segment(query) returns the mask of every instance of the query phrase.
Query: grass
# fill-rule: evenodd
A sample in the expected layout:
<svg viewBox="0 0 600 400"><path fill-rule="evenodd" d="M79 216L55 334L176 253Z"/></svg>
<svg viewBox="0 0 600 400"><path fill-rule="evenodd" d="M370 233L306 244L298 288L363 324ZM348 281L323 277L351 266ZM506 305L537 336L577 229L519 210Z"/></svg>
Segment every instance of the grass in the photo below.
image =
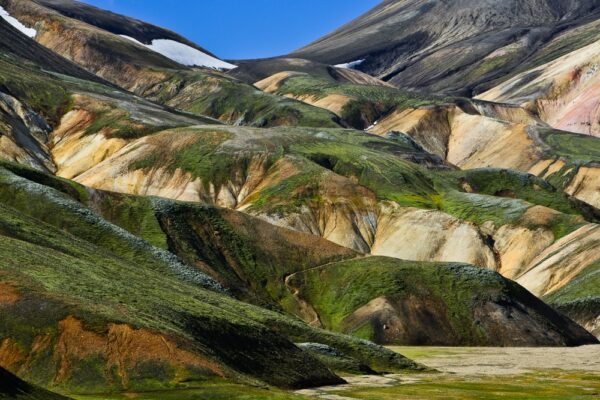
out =
<svg viewBox="0 0 600 400"><path fill-rule="evenodd" d="M551 151L553 155L566 158L573 163L577 163L596 162L600 161L600 139L592 136L572 133L549 129L540 131L540 135L546 144L551 147Z"/></svg>
<svg viewBox="0 0 600 400"><path fill-rule="evenodd" d="M196 71L192 73L178 75L173 80L173 85L184 87L182 91L175 93L166 90L156 96L159 101L196 114L211 116L229 124L259 127L269 127L286 125L316 127L339 127L338 118L329 111L294 100L262 92L250 85L225 76L204 72Z"/></svg>
<svg viewBox="0 0 600 400"><path fill-rule="evenodd" d="M282 95L291 95L296 97L311 96L317 99L323 98L329 95L337 95L348 96L351 100L342 108L341 117L346 124L357 129L363 129L384 115L396 108L413 108L430 105L447 103L446 99L422 95L390 87L371 85L362 85L336 82L332 79L307 75L293 75L283 80L276 93Z"/></svg>

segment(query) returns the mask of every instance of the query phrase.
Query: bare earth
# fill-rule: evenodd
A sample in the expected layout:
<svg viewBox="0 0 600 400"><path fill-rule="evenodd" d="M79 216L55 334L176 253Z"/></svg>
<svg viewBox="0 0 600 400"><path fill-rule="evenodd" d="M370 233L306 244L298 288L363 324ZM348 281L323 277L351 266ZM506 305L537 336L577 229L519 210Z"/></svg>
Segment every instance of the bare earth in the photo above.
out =
<svg viewBox="0 0 600 400"><path fill-rule="evenodd" d="M391 374L383 376L358 376L344 377L348 383L347 385L332 386L301 390L295 393L311 397L329 400L357 400L344 392L360 388L391 388L395 386L423 383L436 376L440 379L466 382L495 377L512 376L543 371L564 371L597 374L600 380L600 345L572 348L526 348L464 347L392 347L393 350L440 372L435 374ZM590 395L595 398L597 392Z"/></svg>
<svg viewBox="0 0 600 400"><path fill-rule="evenodd" d="M573 348L455 348L429 347L430 354L423 354L414 353L424 348L412 347L393 348L393 349L430 367L446 373L454 373L462 375L511 375L546 369L555 369L573 371L578 371L600 372L600 345L592 345Z"/></svg>

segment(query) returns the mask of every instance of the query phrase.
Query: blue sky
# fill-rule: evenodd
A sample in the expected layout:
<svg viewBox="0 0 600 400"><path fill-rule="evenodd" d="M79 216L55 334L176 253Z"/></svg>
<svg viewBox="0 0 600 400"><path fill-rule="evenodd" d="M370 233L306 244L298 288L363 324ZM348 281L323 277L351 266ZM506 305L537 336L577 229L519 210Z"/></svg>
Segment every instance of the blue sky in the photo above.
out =
<svg viewBox="0 0 600 400"><path fill-rule="evenodd" d="M318 38L367 11L378 4L381 0L82 0L92 5L137 18L173 30L194 41L222 58L235 59L270 57L285 54Z"/></svg>

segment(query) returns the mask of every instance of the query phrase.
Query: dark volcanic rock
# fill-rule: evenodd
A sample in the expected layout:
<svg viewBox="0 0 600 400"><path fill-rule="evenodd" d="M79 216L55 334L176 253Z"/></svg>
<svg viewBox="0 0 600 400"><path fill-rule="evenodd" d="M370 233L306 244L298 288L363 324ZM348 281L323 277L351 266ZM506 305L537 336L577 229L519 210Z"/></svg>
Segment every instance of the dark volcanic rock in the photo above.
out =
<svg viewBox="0 0 600 400"><path fill-rule="evenodd" d="M598 18L600 11L600 3L594 0L457 0L453 1L415 0L406 1L386 0L371 11L324 37L292 53L291 56L332 64L346 63L357 60L364 60L359 69L400 86L424 90L468 94L477 86L506 75L522 63L533 53L560 32ZM485 59L497 51L496 56Z"/></svg>

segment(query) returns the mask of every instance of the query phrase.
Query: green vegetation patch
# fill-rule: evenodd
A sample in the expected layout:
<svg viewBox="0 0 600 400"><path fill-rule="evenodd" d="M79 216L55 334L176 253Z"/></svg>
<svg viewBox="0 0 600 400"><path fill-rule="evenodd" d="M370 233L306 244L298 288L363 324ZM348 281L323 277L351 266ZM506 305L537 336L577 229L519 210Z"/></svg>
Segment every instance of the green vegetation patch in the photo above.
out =
<svg viewBox="0 0 600 400"><path fill-rule="evenodd" d="M344 261L294 275L292 285L300 289L300 296L313 306L324 326L335 331L344 330L343 322L352 313L372 300L384 296L392 301L413 296L420 298L427 297L433 302L438 302L444 305L454 330L461 333L461 337L476 343L483 333L472 322L471 310L469 306L476 296L490 295L503 289L502 280L497 274L478 268L458 265L450 266L436 263L413 262L381 257L367 257L348 261Z"/></svg>
<svg viewBox="0 0 600 400"><path fill-rule="evenodd" d="M576 134L557 130L548 129L539 131L540 136L546 144L550 146L552 154L558 157L563 157L575 163L600 162L600 139L592 136L580 134Z"/></svg>
<svg viewBox="0 0 600 400"><path fill-rule="evenodd" d="M131 400L132 398L136 400L246 400L298 400L305 399L307 397L272 388L243 385L225 381L212 380L204 383L199 387L195 388L177 390L149 392L136 392L132 391L122 394L86 395L75 396L74 399L79 400Z"/></svg>
<svg viewBox="0 0 600 400"><path fill-rule="evenodd" d="M257 127L290 126L325 127L331 128L340 126L335 115L326 110L308 105L299 101L265 93L250 85L225 76L204 72L195 72L173 78L171 85L164 85L164 90L156 96L159 101L184 110L197 114L210 116L231 124ZM179 93L169 90L170 87L184 87L185 89Z"/></svg>
<svg viewBox="0 0 600 400"><path fill-rule="evenodd" d="M289 76L282 81L276 93L282 95L291 95L295 97L311 96L318 100L329 95L339 95L346 96L352 99L342 108L341 117L348 125L358 129L363 129L384 115L396 108L414 108L447 103L447 99L423 95L386 86L368 85L362 85L338 82L330 78L312 76L307 74Z"/></svg>
<svg viewBox="0 0 600 400"><path fill-rule="evenodd" d="M6 54L0 54L0 91L4 92L18 99L29 106L43 117L53 126L57 124L64 113L70 110L73 104L70 93L60 81L52 75L42 71L35 66L23 60L14 58Z"/></svg>
<svg viewBox="0 0 600 400"><path fill-rule="evenodd" d="M600 307L600 262L594 263L586 268L566 285L559 289L545 296L544 300L549 303L557 305L566 305L570 303L583 302L587 300L593 300L598 303L597 307ZM596 312L600 313L600 309Z"/></svg>
<svg viewBox="0 0 600 400"><path fill-rule="evenodd" d="M217 189L229 180L233 171L245 170L252 155L238 155L222 151L218 151L221 144L231 138L231 134L224 130L198 129L179 128L168 132L172 134L189 136L191 140L186 145L174 150L168 147L158 147L150 154L144 158L138 159L129 165L129 170L150 170L156 168L163 167L173 172L177 169L190 173L194 178L200 178L205 185L214 184Z"/></svg>

